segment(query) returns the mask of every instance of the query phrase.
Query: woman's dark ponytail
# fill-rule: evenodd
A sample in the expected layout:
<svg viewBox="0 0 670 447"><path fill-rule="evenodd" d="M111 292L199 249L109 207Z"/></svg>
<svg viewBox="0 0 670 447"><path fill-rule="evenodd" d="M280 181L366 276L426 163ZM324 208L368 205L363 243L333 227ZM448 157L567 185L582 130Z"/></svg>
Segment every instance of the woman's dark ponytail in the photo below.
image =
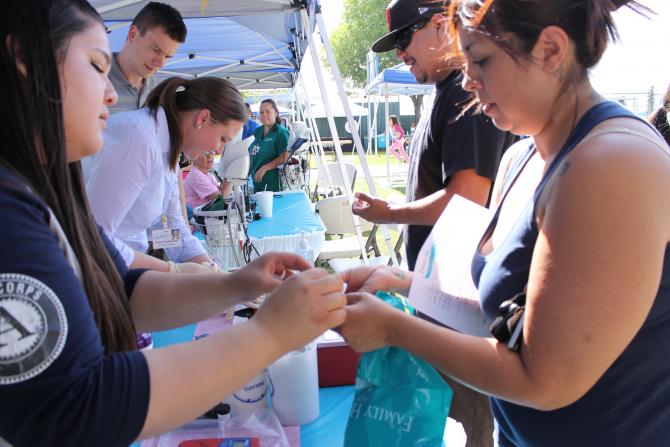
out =
<svg viewBox="0 0 670 447"><path fill-rule="evenodd" d="M165 112L169 130L170 142L169 165L175 170L180 157L180 153L183 143L183 134L179 118L179 110L176 97L178 93L187 89L187 80L179 77L173 77L163 81L151 91L145 102L145 106L149 108L154 119L157 119L158 108L162 106Z"/></svg>
<svg viewBox="0 0 670 447"><path fill-rule="evenodd" d="M165 80L155 87L149 95L145 104L151 112L152 116L156 119L159 107L163 107L165 111L169 129L170 141L170 153L169 158L171 169L176 169L183 144L183 134L179 118L179 113L195 110L205 109L210 110L212 121L223 124L231 120L245 122L247 118L246 106L241 95L235 86L228 81L220 78L206 77L191 79L185 79L178 77L173 77Z"/></svg>

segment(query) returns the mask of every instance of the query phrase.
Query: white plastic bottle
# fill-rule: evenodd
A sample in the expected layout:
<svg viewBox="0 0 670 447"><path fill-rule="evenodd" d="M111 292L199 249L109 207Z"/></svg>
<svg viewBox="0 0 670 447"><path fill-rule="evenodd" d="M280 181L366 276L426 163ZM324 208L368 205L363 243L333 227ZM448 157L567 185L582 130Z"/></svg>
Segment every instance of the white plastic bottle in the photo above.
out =
<svg viewBox="0 0 670 447"><path fill-rule="evenodd" d="M313 250L310 246L307 238L305 232L301 233L301 238L299 242L299 247L296 253L301 256L311 264L313 264L315 260Z"/></svg>
<svg viewBox="0 0 670 447"><path fill-rule="evenodd" d="M270 380L274 391L272 398L272 406L283 426L305 425L317 419L320 411L319 400L318 370L317 357L317 345L314 341L301 349L287 353L268 367Z"/></svg>
<svg viewBox="0 0 670 447"><path fill-rule="evenodd" d="M319 417L319 399L317 353L316 342L312 342L304 347L286 354L268 367L270 379L275 392L272 397L272 405L282 425L303 425L311 422ZM315 259L312 249L309 244L306 234L302 231L297 254L303 257L308 263L313 264Z"/></svg>

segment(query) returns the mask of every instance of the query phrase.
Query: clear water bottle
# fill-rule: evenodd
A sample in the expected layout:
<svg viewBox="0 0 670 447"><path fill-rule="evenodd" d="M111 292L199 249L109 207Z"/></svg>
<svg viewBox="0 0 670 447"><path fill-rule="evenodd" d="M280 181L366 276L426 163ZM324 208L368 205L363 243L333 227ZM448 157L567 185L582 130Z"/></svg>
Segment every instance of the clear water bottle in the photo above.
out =
<svg viewBox="0 0 670 447"><path fill-rule="evenodd" d="M296 253L301 256L311 264L313 264L315 260L313 250L309 244L306 234L301 232L301 238L299 242L299 247Z"/></svg>

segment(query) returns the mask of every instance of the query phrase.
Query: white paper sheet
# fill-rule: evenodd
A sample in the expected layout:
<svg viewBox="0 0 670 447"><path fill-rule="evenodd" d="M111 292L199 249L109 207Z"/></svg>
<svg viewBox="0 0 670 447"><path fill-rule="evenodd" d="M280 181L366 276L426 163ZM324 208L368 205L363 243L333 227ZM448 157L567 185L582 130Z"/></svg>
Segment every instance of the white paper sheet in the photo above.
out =
<svg viewBox="0 0 670 447"><path fill-rule="evenodd" d="M486 209L456 194L450 201L425 242L418 256L409 295L409 302L411 306L448 327L464 333L486 337L491 336L488 329L490 322L480 308L478 292L472 280L470 267L473 254L491 218L491 213Z"/></svg>

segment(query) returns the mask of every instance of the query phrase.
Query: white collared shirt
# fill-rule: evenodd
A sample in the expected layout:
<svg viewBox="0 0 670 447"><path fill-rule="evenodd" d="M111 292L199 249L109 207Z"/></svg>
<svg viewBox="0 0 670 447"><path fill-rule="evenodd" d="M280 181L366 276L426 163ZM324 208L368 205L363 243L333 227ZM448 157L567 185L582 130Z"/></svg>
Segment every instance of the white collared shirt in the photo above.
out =
<svg viewBox="0 0 670 447"><path fill-rule="evenodd" d="M169 228L176 228L180 230L183 243L181 247L164 249L169 258L176 262L186 261L196 256L206 254L204 247L192 234L182 215L178 189L177 172L170 169L169 162L170 142L168 126L165 111L160 107L155 121L147 108L137 110L116 114L110 117L107 128L104 133L104 147L98 154L83 161L84 175L88 197L94 218L105 231L121 254L128 265L134 260L134 251L146 252L148 248L147 229L162 228L161 215L166 214Z"/></svg>

